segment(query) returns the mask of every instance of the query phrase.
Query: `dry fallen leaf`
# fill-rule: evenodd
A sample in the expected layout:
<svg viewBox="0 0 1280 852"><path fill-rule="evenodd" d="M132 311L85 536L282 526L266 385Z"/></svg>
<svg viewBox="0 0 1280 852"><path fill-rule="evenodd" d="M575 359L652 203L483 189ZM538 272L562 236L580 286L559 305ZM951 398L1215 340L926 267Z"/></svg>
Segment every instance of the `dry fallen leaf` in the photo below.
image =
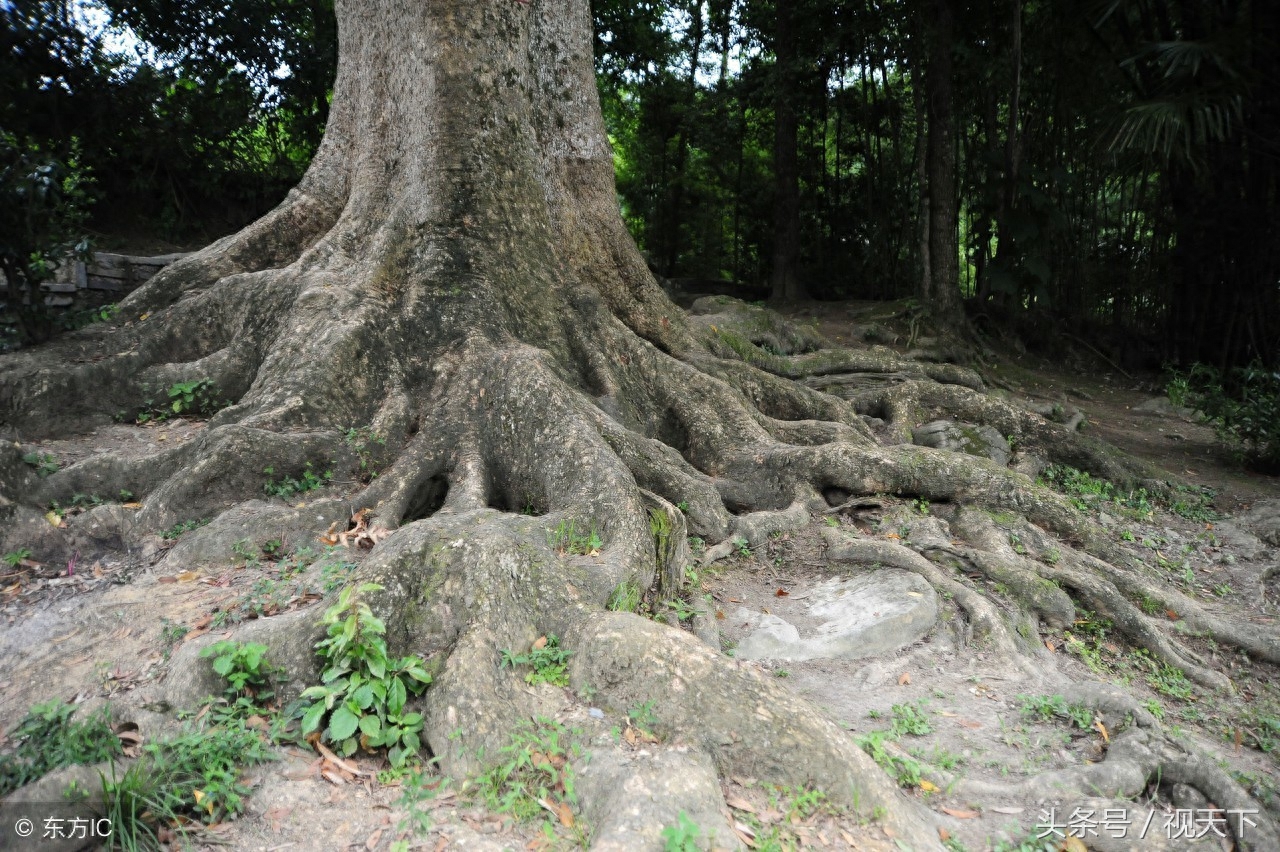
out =
<svg viewBox="0 0 1280 852"><path fill-rule="evenodd" d="M738 797L730 795L726 797L726 804L732 809L755 814L757 810L747 801Z"/></svg>
<svg viewBox="0 0 1280 852"><path fill-rule="evenodd" d="M547 645L548 641L547 637L544 635L535 640L532 645L532 650L539 650L543 648Z"/></svg>
<svg viewBox="0 0 1280 852"><path fill-rule="evenodd" d="M1073 835L1068 835L1059 846L1060 852L1089 852L1088 847L1080 838Z"/></svg>
<svg viewBox="0 0 1280 852"><path fill-rule="evenodd" d="M974 819L980 816L979 812L970 810L955 809L942 806L941 811L946 814L959 819Z"/></svg>
<svg viewBox="0 0 1280 852"><path fill-rule="evenodd" d="M926 779L922 779L919 783L919 787L923 792L930 793L938 792L939 788L933 783Z"/></svg>
<svg viewBox="0 0 1280 852"><path fill-rule="evenodd" d="M1022 813L1025 809L1020 807L998 806L994 806L988 809L999 814L1014 815Z"/></svg>
<svg viewBox="0 0 1280 852"><path fill-rule="evenodd" d="M735 821L732 828L734 832L745 845L752 849L759 848L755 838L755 832L748 826L741 822Z"/></svg>
<svg viewBox="0 0 1280 852"><path fill-rule="evenodd" d="M339 757L321 742L317 739L313 744L316 749L325 759L329 763L354 776L358 776L363 774L359 767Z"/></svg>
<svg viewBox="0 0 1280 852"><path fill-rule="evenodd" d="M911 682L911 677L909 673L903 672L898 679L898 684L901 686L909 685Z"/></svg>
<svg viewBox="0 0 1280 852"><path fill-rule="evenodd" d="M784 597L789 596L789 592L782 588L778 588L775 592L775 597Z"/></svg>
<svg viewBox="0 0 1280 852"><path fill-rule="evenodd" d="M1110 740L1108 731L1101 719L1095 719L1093 727L1101 734L1104 743L1109 743Z"/></svg>
<svg viewBox="0 0 1280 852"><path fill-rule="evenodd" d="M384 830L380 828L372 833L366 841L365 848L371 852L377 848Z"/></svg>

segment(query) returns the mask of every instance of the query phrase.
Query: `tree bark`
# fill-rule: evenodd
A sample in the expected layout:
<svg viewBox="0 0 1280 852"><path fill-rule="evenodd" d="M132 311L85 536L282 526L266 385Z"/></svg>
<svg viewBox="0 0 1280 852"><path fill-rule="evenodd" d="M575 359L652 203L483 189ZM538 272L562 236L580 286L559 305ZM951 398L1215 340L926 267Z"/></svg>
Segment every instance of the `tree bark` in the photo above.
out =
<svg viewBox="0 0 1280 852"><path fill-rule="evenodd" d="M965 324L959 290L958 249L958 218L955 182L956 158L952 52L954 40L954 12L951 0L935 0L929 7L933 18L927 26L929 54L925 77L928 122L926 150L929 209L929 251L930 273L925 291L919 294L922 304L941 326L955 328Z"/></svg>

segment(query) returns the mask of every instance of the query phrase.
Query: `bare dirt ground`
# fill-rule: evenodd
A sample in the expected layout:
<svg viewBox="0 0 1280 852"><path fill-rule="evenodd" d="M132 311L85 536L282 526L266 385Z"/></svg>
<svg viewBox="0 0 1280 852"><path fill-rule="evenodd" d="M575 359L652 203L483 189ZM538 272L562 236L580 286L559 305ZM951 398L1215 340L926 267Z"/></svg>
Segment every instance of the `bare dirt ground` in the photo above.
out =
<svg viewBox="0 0 1280 852"><path fill-rule="evenodd" d="M1110 636L1107 623L1084 616L1068 629L1045 637L1044 671L1033 680L999 668L957 640L945 605L941 623L925 639L886 658L739 663L791 686L867 742L910 794L939 814L952 849L1024 848L1051 823L1092 808L1098 829L1082 849L1183 848L1165 827L1177 819L1175 806L1198 813L1210 804L1151 788L1146 798L1128 802L1081 801L1056 795L1052 779L1103 756L1118 718L1070 718L1073 683L1109 683L1142 701L1162 725L1219 757L1253 795L1279 815L1280 683L1273 668L1209 646L1198 649L1234 679L1236 695L1212 695L1172 678ZM310 607L318 619L321 596L340 586L366 552L281 537L277 545L229 548L221 560L192 562L181 541L191 531L176 530L133 551L115 551L70 565L0 565L0 731L9 731L34 703L57 698L91 709L109 702L115 718L136 720L147 738L173 726L174 711L161 700L170 656L176 644L224 635L229 624ZM304 745L285 745L274 762L249 772L255 791L241 819L192 835L188 848L386 850L399 840L419 849L535 849L576 845L589 835L583 819L568 827L552 816L520 824L463 785L378 776L383 760L363 754L339 766ZM1191 483L1215 490L1214 510L1228 516L1280 495L1280 481L1241 470L1209 427L1147 403L1156 395L1157 376L1129 377L1083 351L1073 366L1006 352L981 368L988 382L1014 395L1077 406L1087 415L1087 430ZM809 527L703 569L691 605L704 608L728 654L746 633L736 611L799 612L792 595L843 570L827 562L823 530L894 537L902 514L945 510L887 498L877 507L814 518ZM1104 519L1134 554L1169 566L1169 579L1235 617L1272 624L1280 598L1274 567L1280 553L1228 532L1221 520L1191 519L1159 511L1139 517L1116 512ZM822 804L820 792L763 788L751 778L732 778L723 789L739 835L711 840L712 847L894 849L893 837ZM582 752L569 763L586 766L593 742L627 742L636 762L684 745L647 735L643 708L594 707L590 696L544 685L534 687L548 716L572 730ZM157 426L116 425L80 438L30 446L65 465L107 446L141 455L191 438L202 424L177 419ZM910 334L878 306L865 303L825 304L798 309L835 342L855 343L876 323L904 350ZM99 506L88 496L68 512L132 511L121 495L92 495L117 505ZM355 483L334 482L324 492L291 499L304 512L318 496L339 502ZM1146 841L1106 836L1122 822L1151 822ZM1232 848L1210 831L1193 848ZM406 785L422 793L416 806L405 806Z"/></svg>

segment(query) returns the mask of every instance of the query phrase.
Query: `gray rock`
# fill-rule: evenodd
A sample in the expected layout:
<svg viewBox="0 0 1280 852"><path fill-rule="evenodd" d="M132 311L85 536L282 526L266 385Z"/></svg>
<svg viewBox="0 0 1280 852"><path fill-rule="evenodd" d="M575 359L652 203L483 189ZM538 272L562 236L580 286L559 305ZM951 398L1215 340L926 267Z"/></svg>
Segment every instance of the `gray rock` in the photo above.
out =
<svg viewBox="0 0 1280 852"><path fill-rule="evenodd" d="M1176 406L1166 396L1160 396L1149 399L1133 407L1132 411L1174 418L1192 419L1195 413L1191 408Z"/></svg>
<svg viewBox="0 0 1280 852"><path fill-rule="evenodd" d="M1255 535L1242 529L1238 524L1229 521L1215 523L1213 534L1239 558L1248 561L1254 560L1267 550L1267 546Z"/></svg>
<svg viewBox="0 0 1280 852"><path fill-rule="evenodd" d="M1280 547L1280 499L1260 500L1249 511L1233 518L1234 523L1240 527L1247 530L1265 542L1273 546Z"/></svg>
<svg viewBox="0 0 1280 852"><path fill-rule="evenodd" d="M849 578L835 578L823 582L804 592L793 594L791 600L803 604L805 619L814 625L803 634L796 625L774 614L753 612L740 607L734 618L752 624L754 628L738 645L736 655L739 659L765 659L799 661L814 659L855 659L893 652L921 639L937 622L939 606L936 593L926 581L914 573L893 569L883 569Z"/></svg>
<svg viewBox="0 0 1280 852"><path fill-rule="evenodd" d="M1012 469L1027 476L1033 480L1039 477L1049 463L1042 457L1032 454L1019 451L1014 453L1011 460Z"/></svg>
<svg viewBox="0 0 1280 852"><path fill-rule="evenodd" d="M678 748L666 749L656 748L630 753L610 749L594 750L589 762L578 770L576 784L584 815L593 826L591 849L625 852L668 848L661 833L665 827L678 825L682 814L699 828L698 848L735 849L742 848L726 817L716 770L709 757L698 751Z"/></svg>
<svg viewBox="0 0 1280 852"><path fill-rule="evenodd" d="M1010 457L1008 442L1000 432L992 427L944 420L937 420L924 425L913 431L913 444L988 458L1003 466L1008 464Z"/></svg>

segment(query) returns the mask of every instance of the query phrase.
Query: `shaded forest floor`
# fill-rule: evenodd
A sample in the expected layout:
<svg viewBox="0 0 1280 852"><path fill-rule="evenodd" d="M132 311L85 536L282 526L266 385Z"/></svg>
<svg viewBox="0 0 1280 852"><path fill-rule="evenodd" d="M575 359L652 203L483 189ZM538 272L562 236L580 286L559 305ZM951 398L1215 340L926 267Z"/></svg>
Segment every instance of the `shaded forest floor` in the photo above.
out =
<svg viewBox="0 0 1280 852"><path fill-rule="evenodd" d="M1208 646L1197 649L1233 678L1236 696L1211 695L1172 675L1112 637L1106 621L1082 615L1073 627L1048 636L1045 673L1035 682L1015 678L956 641L943 619L923 640L893 654L871 659L741 662L794 687L868 744L907 792L943 816L954 849L1029 848L1051 808L1061 823L1081 802L1058 800L1043 779L1102 757L1114 719L1072 717L1071 681L1092 681L1114 685L1137 698L1170 730L1219 754L1254 796L1280 815L1280 680L1272 667ZM286 540L224 547L220 558L195 558L181 540L191 531L175 530L135 551L110 553L76 565L10 569L0 588L0 730L9 731L36 702L57 698L90 708L110 703L115 718L136 720L146 738L173 724L173 710L158 702L173 647L241 621L314 605L349 576L366 552ZM1222 518L1280 499L1280 480L1242 471L1211 429L1159 403L1158 376L1127 376L1081 347L1052 362L1010 349L996 352L980 371L1000 392L1081 409L1087 431L1214 493L1212 517L1094 507L1124 545L1169 565L1169 580L1232 617L1272 624L1280 604L1279 551ZM300 744L278 748L279 760L249 772L255 792L242 819L195 834L190 845L250 849L388 849L397 838L409 839L413 848L528 849L575 844L589 828L561 825L548 813L521 824L469 788L376 774L385 766L370 756L336 764ZM701 569L702 600L727 652L746 635L738 611L785 613L798 593L832 576L823 531L840 527L894 538L903 512L928 513L929 506L887 498L879 504L813 519L809 527ZM893 838L830 807L813 791L766 789L752 778L728 779L724 792L741 835L714 840L717 846L893 849ZM582 754L565 753L571 765L587 765L592 742L625 742L638 762L681 743L655 742L645 731L644 708L594 707L590 696L543 684L529 687L548 717L572 732ZM840 344L856 345L869 337L904 352L918 340L890 306L869 303L811 303L788 312ZM203 424L174 419L158 426L114 425L84 437L34 446L65 464L105 449L142 454L192 438ZM1169 839L1170 802L1153 799L1126 803L1129 836L1107 838L1104 824L1086 842L1093 849L1181 848ZM317 498L340 498L356 485L333 481L321 492L290 498L303 511ZM1210 834L1194 848L1231 848ZM1148 842L1134 841L1133 832L1150 818ZM1197 813L1211 804L1188 799L1177 806ZM101 511L90 497L73 511Z"/></svg>

